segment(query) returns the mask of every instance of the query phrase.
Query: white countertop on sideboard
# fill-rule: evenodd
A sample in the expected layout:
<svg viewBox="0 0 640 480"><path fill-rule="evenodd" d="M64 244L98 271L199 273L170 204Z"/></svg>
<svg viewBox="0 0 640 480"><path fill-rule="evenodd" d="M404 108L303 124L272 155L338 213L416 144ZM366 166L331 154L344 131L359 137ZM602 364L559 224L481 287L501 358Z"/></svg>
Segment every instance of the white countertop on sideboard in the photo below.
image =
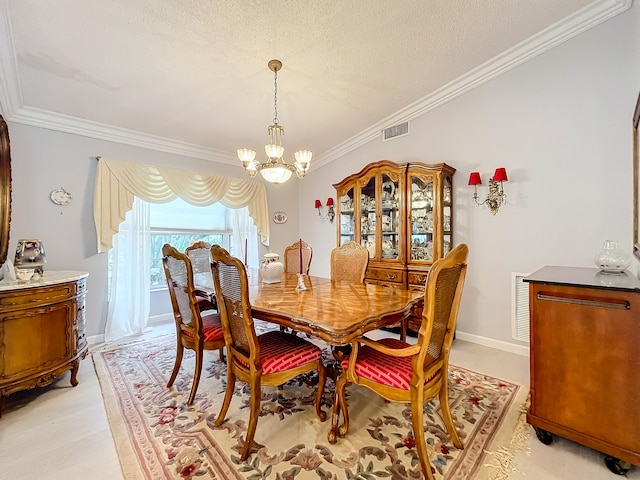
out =
<svg viewBox="0 0 640 480"><path fill-rule="evenodd" d="M76 271L71 270L49 271L45 270L44 274L39 276L37 279L33 278L27 282L17 280L11 281L7 279L0 280L0 292L5 291L46 286L75 281L88 277L88 272Z"/></svg>

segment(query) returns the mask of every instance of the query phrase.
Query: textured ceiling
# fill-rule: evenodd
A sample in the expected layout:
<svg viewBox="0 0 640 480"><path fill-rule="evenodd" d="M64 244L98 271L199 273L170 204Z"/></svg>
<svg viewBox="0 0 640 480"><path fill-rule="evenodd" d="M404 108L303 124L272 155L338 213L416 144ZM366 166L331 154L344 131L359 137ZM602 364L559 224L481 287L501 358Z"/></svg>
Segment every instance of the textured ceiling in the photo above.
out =
<svg viewBox="0 0 640 480"><path fill-rule="evenodd" d="M273 118L273 74L266 66L271 58L281 59L284 68L278 73L278 117L285 129L284 146L288 155L301 148L313 150L316 161L328 161L339 152L379 134L380 128L411 118L554 45L628 8L632 0L365 0L224 0L0 0L0 59L3 68L0 106L7 119L221 161L233 161L235 149L246 147L261 152L268 138L266 130Z"/></svg>

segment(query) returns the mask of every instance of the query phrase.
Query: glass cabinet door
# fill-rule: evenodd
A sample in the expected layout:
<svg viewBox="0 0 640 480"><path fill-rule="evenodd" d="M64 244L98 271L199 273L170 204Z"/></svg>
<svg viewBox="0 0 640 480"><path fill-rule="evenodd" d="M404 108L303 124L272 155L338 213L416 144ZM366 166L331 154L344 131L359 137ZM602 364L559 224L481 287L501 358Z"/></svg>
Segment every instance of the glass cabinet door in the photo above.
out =
<svg viewBox="0 0 640 480"><path fill-rule="evenodd" d="M434 213L434 190L435 188L433 176L410 176L410 194L408 197L410 215L409 216L411 237L409 257L410 261L417 261L432 262L435 254L434 235L435 222Z"/></svg>
<svg viewBox="0 0 640 480"><path fill-rule="evenodd" d="M452 207L453 203L452 194L452 177L446 174L443 178L443 223L442 227L443 239L443 248L442 257L446 256L450 251L452 243L452 226L453 222L452 215Z"/></svg>
<svg viewBox="0 0 640 480"><path fill-rule="evenodd" d="M354 211L355 213L354 194L354 188L350 188L339 198L340 206L340 216L339 220L340 230L340 246L355 239L355 218Z"/></svg>
<svg viewBox="0 0 640 480"><path fill-rule="evenodd" d="M400 232L399 203L398 199L399 181L392 179L389 175L383 174L381 178L382 187L380 196L381 216L381 230L382 240L381 249L382 259L390 259L394 260L398 259L399 251L399 244L401 237Z"/></svg>
<svg viewBox="0 0 640 480"><path fill-rule="evenodd" d="M376 177L373 176L368 179L364 179L360 191L360 213L361 217L360 221L361 245L368 250L370 258L375 258L377 253L376 246Z"/></svg>

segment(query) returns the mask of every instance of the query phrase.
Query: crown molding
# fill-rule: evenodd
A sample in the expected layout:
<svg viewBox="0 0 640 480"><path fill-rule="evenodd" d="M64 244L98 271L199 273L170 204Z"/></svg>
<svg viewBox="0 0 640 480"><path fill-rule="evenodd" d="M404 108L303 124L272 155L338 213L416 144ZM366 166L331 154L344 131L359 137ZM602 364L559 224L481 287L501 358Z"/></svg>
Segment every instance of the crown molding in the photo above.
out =
<svg viewBox="0 0 640 480"><path fill-rule="evenodd" d="M381 139L381 131L390 126L417 118L544 52L625 11L631 7L633 0L598 0L472 70L437 90L380 121L317 157L310 170L315 170L376 139ZM12 31L7 0L0 0L0 66L2 73L0 77L0 110L8 121L174 154L237 166L237 159L230 153L210 148L69 116L24 105L13 46Z"/></svg>
<svg viewBox="0 0 640 480"><path fill-rule="evenodd" d="M390 126L415 119L502 74L544 52L578 35L627 10L631 7L633 0L600 0L589 5L502 53L433 92L361 132L317 157L314 162L311 170L315 170L376 139L382 140L382 131Z"/></svg>
<svg viewBox="0 0 640 480"><path fill-rule="evenodd" d="M62 114L33 107L22 107L11 116L10 120L17 123L113 142L199 159L238 166L238 160L227 152L198 145L144 133Z"/></svg>

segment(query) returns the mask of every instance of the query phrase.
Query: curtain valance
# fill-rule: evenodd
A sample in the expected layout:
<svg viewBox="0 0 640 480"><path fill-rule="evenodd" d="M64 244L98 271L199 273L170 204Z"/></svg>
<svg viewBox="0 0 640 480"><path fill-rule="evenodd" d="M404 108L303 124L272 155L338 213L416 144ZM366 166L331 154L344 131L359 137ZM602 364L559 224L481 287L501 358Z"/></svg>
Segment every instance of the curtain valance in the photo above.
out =
<svg viewBox="0 0 640 480"><path fill-rule="evenodd" d="M249 214L258 230L263 244L268 245L270 232L266 190L263 184L252 180L234 178L198 172L124 161L101 157L98 164L94 197L94 218L96 227L98 252L103 252L112 248L112 236L118 232L120 223L125 219L126 212L132 209L134 196L153 203L166 203L178 197L189 203L199 206L209 205L218 202L230 208L239 208L248 207Z"/></svg>

